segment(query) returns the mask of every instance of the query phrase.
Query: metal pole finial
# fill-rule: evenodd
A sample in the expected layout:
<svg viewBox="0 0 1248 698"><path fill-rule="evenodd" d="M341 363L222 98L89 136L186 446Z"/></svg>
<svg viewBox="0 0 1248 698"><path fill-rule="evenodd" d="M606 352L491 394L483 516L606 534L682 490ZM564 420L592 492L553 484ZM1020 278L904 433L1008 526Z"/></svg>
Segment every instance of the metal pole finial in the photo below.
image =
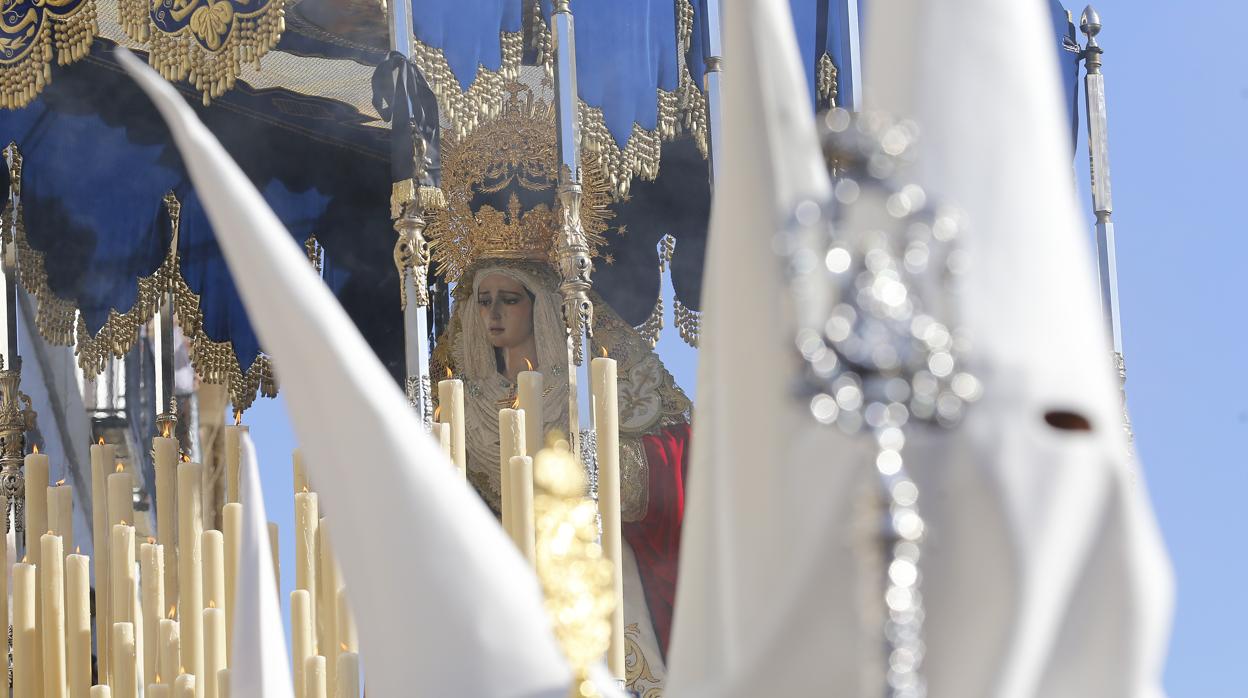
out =
<svg viewBox="0 0 1248 698"><path fill-rule="evenodd" d="M1081 32L1087 36L1090 42L1094 42L1094 37L1101 31L1101 20L1099 14L1092 5L1087 5L1081 14L1080 27Z"/></svg>

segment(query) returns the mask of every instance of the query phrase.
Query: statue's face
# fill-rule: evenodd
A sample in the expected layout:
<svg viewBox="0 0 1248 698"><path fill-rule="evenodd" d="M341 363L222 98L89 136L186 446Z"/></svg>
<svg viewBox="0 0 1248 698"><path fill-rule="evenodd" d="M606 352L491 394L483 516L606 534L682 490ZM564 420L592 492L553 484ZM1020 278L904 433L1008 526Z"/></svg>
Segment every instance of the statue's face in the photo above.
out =
<svg viewBox="0 0 1248 698"><path fill-rule="evenodd" d="M530 338L533 332L533 302L524 286L510 277L499 274L490 274L478 284L477 301L478 309L490 342L496 348L509 348L518 346Z"/></svg>

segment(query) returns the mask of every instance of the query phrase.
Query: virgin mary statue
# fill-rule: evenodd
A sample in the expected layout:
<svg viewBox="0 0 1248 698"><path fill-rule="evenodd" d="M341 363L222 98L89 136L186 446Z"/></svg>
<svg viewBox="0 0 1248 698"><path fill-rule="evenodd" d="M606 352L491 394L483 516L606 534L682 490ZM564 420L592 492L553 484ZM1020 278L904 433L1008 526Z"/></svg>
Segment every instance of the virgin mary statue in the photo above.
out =
<svg viewBox="0 0 1248 698"><path fill-rule="evenodd" d="M554 120L550 105L535 98L528 88L516 86L501 114L462 138L443 142L442 162L447 208L431 220L427 231L439 273L454 284L452 320L432 354L435 376L448 371L464 381L467 472L470 481L493 511L500 510L498 411L515 401L517 373L531 369L543 373L545 389L542 400L544 431L568 432L568 358L558 276L551 261L560 230L554 192L557 170ZM621 508L625 543L623 560L627 682L630 688L646 698L661 696L674 598L689 436L690 403L646 341L599 298L595 298L593 352L605 351L618 362L620 425ZM594 251L602 244L610 215L606 191L588 166L581 220ZM590 483L597 481L591 465Z"/></svg>

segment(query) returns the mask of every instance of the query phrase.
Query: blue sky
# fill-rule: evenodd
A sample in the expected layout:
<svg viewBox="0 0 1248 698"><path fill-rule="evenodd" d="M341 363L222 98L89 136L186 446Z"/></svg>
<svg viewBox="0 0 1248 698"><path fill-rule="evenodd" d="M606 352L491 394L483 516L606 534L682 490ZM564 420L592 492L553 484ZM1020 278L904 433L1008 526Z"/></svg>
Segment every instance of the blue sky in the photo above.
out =
<svg viewBox="0 0 1248 698"><path fill-rule="evenodd" d="M1178 599L1164 686L1173 697L1231 694L1247 645L1240 634L1248 624L1248 563L1238 535L1248 529L1248 457L1248 383L1236 355L1248 341L1248 314L1241 305L1248 297L1248 231L1241 208L1248 199L1242 167L1248 160L1248 85L1242 28L1248 25L1248 5L1219 0L1189 6L1149 1L1105 0L1097 4L1105 25L1100 37L1105 56L1122 325L1128 376L1128 398L1140 457L1152 501L1176 571ZM268 516L282 527L283 599L293 587L291 433L282 399L257 401L247 414L262 459ZM693 393L695 354L679 340L670 318L670 287L667 291L668 320L659 351L682 385ZM1079 143L1075 164L1086 199L1086 144Z"/></svg>

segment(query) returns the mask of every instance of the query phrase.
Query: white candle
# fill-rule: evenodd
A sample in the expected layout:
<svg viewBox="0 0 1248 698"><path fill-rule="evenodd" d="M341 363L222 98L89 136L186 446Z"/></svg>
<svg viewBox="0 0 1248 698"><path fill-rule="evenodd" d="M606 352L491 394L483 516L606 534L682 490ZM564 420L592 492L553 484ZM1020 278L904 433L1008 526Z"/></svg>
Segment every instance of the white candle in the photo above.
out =
<svg viewBox="0 0 1248 698"><path fill-rule="evenodd" d="M318 655L307 658L304 665L305 698L327 698L327 683L328 679L326 669L327 662L326 657Z"/></svg>
<svg viewBox="0 0 1248 698"><path fill-rule="evenodd" d="M49 483L49 461L47 455L36 452L26 455L24 464L25 482L25 542L28 559L31 564L38 565L40 558L40 539L49 529L47 501L47 491Z"/></svg>
<svg viewBox="0 0 1248 698"><path fill-rule="evenodd" d="M223 609L211 607L203 610L204 632L204 692L207 698L218 698L217 681L219 672L227 666L225 631L225 618Z"/></svg>
<svg viewBox="0 0 1248 698"><path fill-rule="evenodd" d="M292 672L294 677L296 698L302 698L306 695L305 684L306 676L303 668L308 658L315 655L311 609L312 605L311 596L307 590L297 589L291 593L290 601L292 637Z"/></svg>
<svg viewBox="0 0 1248 698"><path fill-rule="evenodd" d="M107 482L108 496L109 524L125 523L131 525L135 525L135 519L133 505L133 478L131 474L125 471L122 463L118 462L113 473L109 474Z"/></svg>
<svg viewBox="0 0 1248 698"><path fill-rule="evenodd" d="M49 530L62 538L64 550L74 550L73 525L73 500L72 487L62 483L47 488L48 522Z"/></svg>
<svg viewBox="0 0 1248 698"><path fill-rule="evenodd" d="M178 442L175 438L155 437L153 441L156 483L157 529L157 543L163 546L164 562L164 593L167 604L176 604L178 599L178 566L176 528L177 520L177 488ZM165 675L170 682L176 674L172 673Z"/></svg>
<svg viewBox="0 0 1248 698"><path fill-rule="evenodd" d="M90 447L92 482L92 522L96 612L97 665L100 684L108 684L112 667L110 647L112 621L111 616L111 593L109 582L112 573L109 557L111 526L108 510L107 479L113 468L115 457L114 445L104 444L101 438L99 443Z"/></svg>
<svg viewBox="0 0 1248 698"><path fill-rule="evenodd" d="M91 685L91 637L89 560L87 556L76 554L66 556L66 591L67 605L66 628L67 654L67 676L70 698L88 698Z"/></svg>
<svg viewBox="0 0 1248 698"><path fill-rule="evenodd" d="M318 528L319 569L317 609L315 615L319 622L317 628L319 653L327 659L326 672L327 680L332 684L336 673L334 663L338 653L337 634L337 592L342 583L325 518L321 518Z"/></svg>
<svg viewBox="0 0 1248 698"><path fill-rule="evenodd" d="M201 536L203 586L202 590L204 607L222 609L225 604L224 545L224 539L222 533L217 530L209 530L203 532ZM210 678L207 683L215 682Z"/></svg>
<svg viewBox="0 0 1248 698"><path fill-rule="evenodd" d="M43 645L43 674L45 698L64 698L67 694L65 611L65 577L62 538L53 534L44 534L41 539L40 583L42 587L41 610L41 638Z"/></svg>
<svg viewBox="0 0 1248 698"><path fill-rule="evenodd" d="M111 698L111 688L107 685L96 685L91 687L90 692L90 698Z"/></svg>
<svg viewBox="0 0 1248 698"><path fill-rule="evenodd" d="M227 668L219 671L217 681L217 698L230 698L232 693L231 684L231 670Z"/></svg>
<svg viewBox="0 0 1248 698"><path fill-rule="evenodd" d="M319 510L317 493L311 492L301 492L295 495L295 515L296 537L295 541L296 565L296 573L295 588L308 591L310 600L314 604L317 597L316 560L315 550L316 542L316 533L319 526ZM310 627L314 632L312 639L312 654L315 654L315 642L316 614L314 605L310 605ZM302 664L298 664L291 670L297 673L301 673Z"/></svg>
<svg viewBox="0 0 1248 698"><path fill-rule="evenodd" d="M339 635L336 644L340 652L358 652L359 648L356 628L346 588L339 588L337 596L337 613L339 621L338 625Z"/></svg>
<svg viewBox="0 0 1248 698"><path fill-rule="evenodd" d="M178 676L174 683L173 698L196 698L198 689L195 676L185 673Z"/></svg>
<svg viewBox="0 0 1248 698"><path fill-rule="evenodd" d="M442 410L441 416L443 421L450 426L451 449L452 461L462 475L466 475L466 450L463 383L461 379L448 379L439 382L439 403Z"/></svg>
<svg viewBox="0 0 1248 698"><path fill-rule="evenodd" d="M236 424L227 426L224 428L225 438L225 452L227 468L226 493L226 503L240 502L239 493L239 478L241 455L240 449L241 435L247 431L247 427L237 424L241 417L241 413L235 413Z"/></svg>
<svg viewBox="0 0 1248 698"><path fill-rule="evenodd" d="M309 491L310 489L307 477L305 463L301 451L297 448L293 453L293 477L294 491L296 494Z"/></svg>
<svg viewBox="0 0 1248 698"><path fill-rule="evenodd" d="M451 436L451 427L448 423L442 422L435 422L433 425L433 434L447 460L454 464Z"/></svg>
<svg viewBox="0 0 1248 698"><path fill-rule="evenodd" d="M38 638L36 634L37 622L36 591L37 587L36 568L34 564L18 563L12 567L13 583L12 617L13 631L14 697L24 697L28 696L39 697L43 694L42 676L37 663Z"/></svg>
<svg viewBox="0 0 1248 698"><path fill-rule="evenodd" d="M534 370L519 372L517 379L517 390L520 409L525 412L526 438L526 455L533 455L542 448L545 442L542 399L544 391L544 378L542 373Z"/></svg>
<svg viewBox="0 0 1248 698"><path fill-rule="evenodd" d="M152 683L147 686L145 698L170 698L171 685Z"/></svg>
<svg viewBox="0 0 1248 698"><path fill-rule="evenodd" d="M511 471L510 480L512 491L510 501L514 510L512 519L513 531L513 540L522 554L530 564L535 564L535 536L533 466L532 458L528 456L515 456L510 459L509 466Z"/></svg>
<svg viewBox="0 0 1248 698"><path fill-rule="evenodd" d="M112 532L110 540L110 558L112 569L110 585L112 594L111 603L111 616L115 624L123 622L134 623L134 611L132 607L134 576L134 567L133 563L135 546L133 526L118 523L112 526Z"/></svg>
<svg viewBox="0 0 1248 698"><path fill-rule="evenodd" d="M241 553L241 536L243 509L241 503L233 502L224 505L222 518L225 552L224 565L225 587L225 609L227 632L227 657L232 651L232 643L234 628L234 619L239 561Z"/></svg>
<svg viewBox="0 0 1248 698"><path fill-rule="evenodd" d="M360 694L359 657L356 652L344 652L339 656L337 669L338 681L338 686L335 698L358 698Z"/></svg>
<svg viewBox="0 0 1248 698"><path fill-rule="evenodd" d="M116 698L137 698L138 685L137 680L137 659L134 630L134 625L129 622L118 622L113 624L112 641L114 663L112 687Z"/></svg>
<svg viewBox="0 0 1248 698"><path fill-rule="evenodd" d="M203 674L202 579L202 464L185 462L178 466L179 562L179 610L181 662L187 673L197 677ZM191 682L196 698L203 698L203 682Z"/></svg>
<svg viewBox="0 0 1248 698"><path fill-rule="evenodd" d="M591 382L594 405L598 470L598 498L602 524L602 542L603 554L613 565L614 594L617 601L611 623L611 642L607 657L609 670L616 679L625 678L623 623L623 600L620 508L621 504L619 456L617 364L614 359L599 357L591 360Z"/></svg>
<svg viewBox="0 0 1248 698"><path fill-rule="evenodd" d="M525 416L523 410L504 408L499 411L499 426L501 493L500 501L503 527L511 536L515 530L514 513L514 504L510 501L513 493L511 482L511 471L509 464L512 457L526 455L525 432Z"/></svg>
<svg viewBox="0 0 1248 698"><path fill-rule="evenodd" d="M164 618L159 621L158 632L158 673L166 682L179 675L181 668L179 626L178 621L170 618Z"/></svg>
<svg viewBox="0 0 1248 698"><path fill-rule="evenodd" d="M158 630L166 604L163 586L164 576L164 547L158 544L144 543L140 546L140 574L142 589L143 636L145 643L143 657L143 672L144 685L156 683L159 651ZM156 646L150 645L157 642Z"/></svg>

